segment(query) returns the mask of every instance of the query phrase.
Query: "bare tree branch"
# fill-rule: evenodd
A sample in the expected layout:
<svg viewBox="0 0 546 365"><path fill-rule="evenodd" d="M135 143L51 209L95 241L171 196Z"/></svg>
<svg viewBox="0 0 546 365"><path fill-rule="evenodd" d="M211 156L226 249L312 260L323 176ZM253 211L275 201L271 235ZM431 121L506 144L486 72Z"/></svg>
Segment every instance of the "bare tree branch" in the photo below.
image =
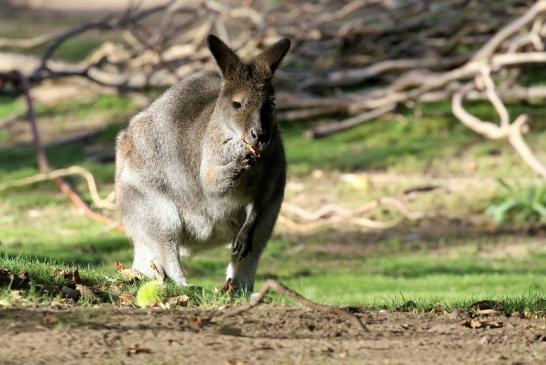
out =
<svg viewBox="0 0 546 365"><path fill-rule="evenodd" d="M369 330L358 316L340 308L316 303L304 297L300 294L275 280L267 280L263 285L259 292L251 301L248 305L228 309L218 320L222 320L226 318L235 316L252 309L261 303L270 290L274 290L280 293L288 296L306 307L320 312L331 313L338 315L354 325L358 329L362 331L368 332Z"/></svg>

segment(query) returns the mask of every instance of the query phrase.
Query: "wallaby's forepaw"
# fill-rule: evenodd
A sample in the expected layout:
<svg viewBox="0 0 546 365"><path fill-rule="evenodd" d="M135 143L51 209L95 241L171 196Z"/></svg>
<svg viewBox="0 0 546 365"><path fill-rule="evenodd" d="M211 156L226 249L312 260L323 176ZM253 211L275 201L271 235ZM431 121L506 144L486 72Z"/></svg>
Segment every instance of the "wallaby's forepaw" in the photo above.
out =
<svg viewBox="0 0 546 365"><path fill-rule="evenodd" d="M252 244L250 239L245 235L239 234L236 239L232 246L232 254L235 255L239 256L239 260L243 259L244 258L249 255L252 251Z"/></svg>
<svg viewBox="0 0 546 365"><path fill-rule="evenodd" d="M256 162L258 158L256 155L249 153L250 154L245 154L239 157L236 162L237 170L238 175L239 175L245 171L249 170Z"/></svg>

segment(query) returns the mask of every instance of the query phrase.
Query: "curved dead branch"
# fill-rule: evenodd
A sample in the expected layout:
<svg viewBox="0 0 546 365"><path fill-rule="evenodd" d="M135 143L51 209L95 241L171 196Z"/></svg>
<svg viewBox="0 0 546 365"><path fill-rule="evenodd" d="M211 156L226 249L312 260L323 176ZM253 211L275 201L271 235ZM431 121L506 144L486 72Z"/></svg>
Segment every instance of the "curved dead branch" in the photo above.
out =
<svg viewBox="0 0 546 365"><path fill-rule="evenodd" d="M78 175L85 179L94 205L98 208L112 210L116 209L114 202L114 193L109 194L107 198L103 199L99 196L96 183L93 175L87 170L80 166L70 166L72 167L62 169L52 170L25 178L18 180L8 182L0 185L0 192L10 189L40 182L54 180L58 178L74 175Z"/></svg>
<svg viewBox="0 0 546 365"><path fill-rule="evenodd" d="M430 213L420 212L412 212L399 200L392 197L383 197L353 209L349 209L333 204L328 204L315 211L309 211L301 207L288 202L284 202L281 209L281 213L278 219L280 223L292 231L303 233L307 233L329 226L342 223L361 227L369 229L375 229L382 230L391 228L396 226L405 220L418 220L431 215ZM390 208L401 216L388 221L380 221L371 219L364 216L381 207L386 207Z"/></svg>
<svg viewBox="0 0 546 365"><path fill-rule="evenodd" d="M325 313L333 313L343 318L354 325L358 329L362 331L368 332L369 330L359 317L352 313L343 309L337 307L316 303L306 298L278 281L269 279L265 282L259 292L254 297L248 305L227 309L218 319L219 321L235 316L252 309L261 303L269 292L273 290L288 296L304 306L313 310Z"/></svg>
<svg viewBox="0 0 546 365"><path fill-rule="evenodd" d="M0 38L0 48L6 48L29 49L36 48L41 46L59 37L61 33L59 31L41 35L32 38L20 39Z"/></svg>
<svg viewBox="0 0 546 365"><path fill-rule="evenodd" d="M490 99L493 105L498 104L495 107L501 119L500 125L487 121L481 120L464 109L463 102L465 95L476 86L472 83L467 84L453 95L452 106L453 113L463 124L477 133L489 139L507 139L526 164L542 177L546 179L546 168L534 154L525 142L522 135L524 127L528 120L527 115L523 114L519 116L511 123L505 107L496 94L491 79L484 81L490 95ZM484 77L489 78L486 72L483 73Z"/></svg>
<svg viewBox="0 0 546 365"><path fill-rule="evenodd" d="M0 81L12 83L16 89L20 89L25 99L27 107L27 116L31 125L33 144L36 154L36 158L39 170L44 174L49 173L50 167L40 136L33 100L30 91L30 83L27 77L16 71L6 73L0 73ZM71 202L78 207L85 216L93 220L98 221L118 230L123 231L121 224L109 217L96 212L92 210L66 180L59 176L55 176L51 178L56 184L61 192L66 195Z"/></svg>

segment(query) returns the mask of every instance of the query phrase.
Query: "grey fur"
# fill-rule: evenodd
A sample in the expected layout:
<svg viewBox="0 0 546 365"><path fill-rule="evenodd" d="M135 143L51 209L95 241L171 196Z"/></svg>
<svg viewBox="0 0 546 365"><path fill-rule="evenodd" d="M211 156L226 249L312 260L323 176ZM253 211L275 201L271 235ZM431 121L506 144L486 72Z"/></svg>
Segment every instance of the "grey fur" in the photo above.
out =
<svg viewBox="0 0 546 365"><path fill-rule="evenodd" d="M188 285L180 266L179 258L208 248L231 242L233 251L226 275L240 289L251 293L259 258L269 239L281 205L285 186L286 164L280 133L275 122L271 79L276 68L288 50L290 41L282 40L265 51L249 64L242 63L235 53L216 37L208 36L209 47L219 66L220 72L200 72L174 85L144 111L135 116L117 138L116 161L116 197L123 225L134 246L133 268L149 276L155 275L150 265L152 261L171 279L181 285ZM263 153L252 153L245 143L252 145L255 150Z"/></svg>

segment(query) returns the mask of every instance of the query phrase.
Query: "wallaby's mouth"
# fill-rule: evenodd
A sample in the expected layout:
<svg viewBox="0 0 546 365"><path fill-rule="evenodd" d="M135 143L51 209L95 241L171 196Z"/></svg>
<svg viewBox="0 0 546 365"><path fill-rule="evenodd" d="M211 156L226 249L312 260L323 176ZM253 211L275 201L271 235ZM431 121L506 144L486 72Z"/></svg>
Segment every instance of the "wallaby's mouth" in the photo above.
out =
<svg viewBox="0 0 546 365"><path fill-rule="evenodd" d="M262 150L257 146L255 146L245 141L244 137L241 137L241 140L245 146L254 156L259 157L261 156Z"/></svg>

